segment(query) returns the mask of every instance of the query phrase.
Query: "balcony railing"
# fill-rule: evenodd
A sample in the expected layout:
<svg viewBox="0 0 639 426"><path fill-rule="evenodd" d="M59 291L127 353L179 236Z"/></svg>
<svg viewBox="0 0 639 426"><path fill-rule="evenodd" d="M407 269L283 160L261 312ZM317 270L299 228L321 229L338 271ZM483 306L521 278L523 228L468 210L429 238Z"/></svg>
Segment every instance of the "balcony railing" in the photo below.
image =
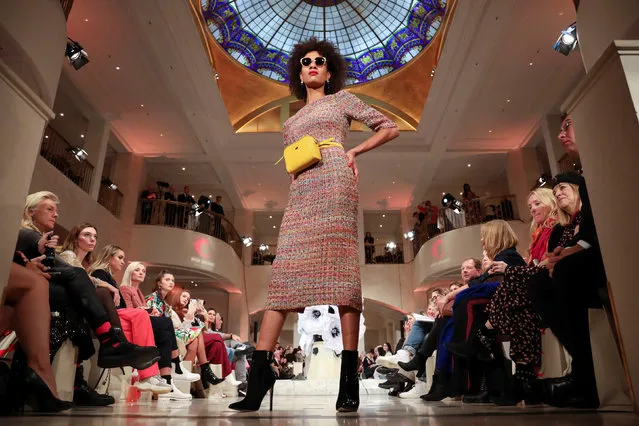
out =
<svg viewBox="0 0 639 426"><path fill-rule="evenodd" d="M488 222L495 219L508 220L517 220L520 218L516 204L516 198L513 194L504 196L490 197L479 198L463 203L462 208L457 211L450 208L439 208L436 217L427 215L421 223L416 223L413 228L413 251L416 254L424 243L430 239L442 233L461 228Z"/></svg>
<svg viewBox="0 0 639 426"><path fill-rule="evenodd" d="M230 221L223 216L212 212L208 210L199 211L190 204L164 200L149 200L144 199L139 200L136 218L136 224L155 225L172 227L190 230L215 237L229 244L240 258L242 258L242 243L241 238Z"/></svg>
<svg viewBox="0 0 639 426"><path fill-rule="evenodd" d="M404 263L403 248L402 244L397 243L393 246L391 246L387 243L380 243L376 244L365 244L364 248L365 252L365 264L400 264Z"/></svg>
<svg viewBox="0 0 639 426"><path fill-rule="evenodd" d="M99 193L98 198L98 203L100 204L112 213L115 217L120 218L123 195L118 189L114 190L109 188L104 185L100 185Z"/></svg>
<svg viewBox="0 0 639 426"><path fill-rule="evenodd" d="M45 130L41 146L40 155L82 189L89 194L90 191L94 168L87 160L79 161L71 151L74 147L67 142L64 138L49 126Z"/></svg>

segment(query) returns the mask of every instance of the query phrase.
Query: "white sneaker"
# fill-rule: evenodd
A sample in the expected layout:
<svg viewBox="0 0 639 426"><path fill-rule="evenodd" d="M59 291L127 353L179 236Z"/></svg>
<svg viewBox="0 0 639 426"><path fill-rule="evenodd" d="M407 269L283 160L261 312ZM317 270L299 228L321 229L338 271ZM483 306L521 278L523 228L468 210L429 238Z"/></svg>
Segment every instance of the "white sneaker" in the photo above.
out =
<svg viewBox="0 0 639 426"><path fill-rule="evenodd" d="M158 396L158 400L162 400L183 401L188 401L192 400L192 395L181 392L175 385L173 382L171 386L172 387L171 391L167 393L162 394Z"/></svg>
<svg viewBox="0 0 639 426"><path fill-rule="evenodd" d="M236 387L238 387L242 382L239 381L235 379L235 373L233 370L230 374L225 377L224 383L231 386Z"/></svg>
<svg viewBox="0 0 639 426"><path fill-rule="evenodd" d="M168 384L165 380L158 375L138 381L135 385L140 391L150 391L156 394L163 394L171 392L172 386Z"/></svg>
<svg viewBox="0 0 639 426"><path fill-rule="evenodd" d="M177 380L189 382L195 382L201 379L199 374L189 372L187 368L180 361L180 367L183 373L181 374L176 373L175 365L172 362L172 367L171 372L172 380Z"/></svg>
<svg viewBox="0 0 639 426"><path fill-rule="evenodd" d="M419 380L417 380L414 386L410 391L401 393L399 395L400 398L407 399L419 399L421 395L425 395L428 391L426 383Z"/></svg>
<svg viewBox="0 0 639 426"><path fill-rule="evenodd" d="M412 357L410 353L404 349L400 349L395 355L385 356L381 356L376 359L375 363L384 367L391 368L399 368L398 363L400 361L405 362L409 362Z"/></svg>

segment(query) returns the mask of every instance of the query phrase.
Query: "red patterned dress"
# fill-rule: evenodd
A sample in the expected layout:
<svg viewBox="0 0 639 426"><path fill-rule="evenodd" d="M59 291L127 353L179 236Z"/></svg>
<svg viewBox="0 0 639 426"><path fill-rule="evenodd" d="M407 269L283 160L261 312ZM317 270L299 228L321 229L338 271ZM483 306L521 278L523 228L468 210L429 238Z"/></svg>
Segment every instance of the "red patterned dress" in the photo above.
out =
<svg viewBox="0 0 639 426"><path fill-rule="evenodd" d="M288 202L280 229L276 257L273 264L271 281L269 286L265 308L269 310L300 310L307 306L322 305L348 306L362 311L362 298L360 276L358 232L357 228L359 195L352 170L348 166L345 151L338 146L321 149L322 161L301 173L291 182ZM319 141L331 138L345 146L351 120L362 122L373 130L397 127L392 121L348 92L341 91L335 94L326 96L305 106L295 115L286 121L283 128L284 146L290 145L306 135L312 136Z"/></svg>

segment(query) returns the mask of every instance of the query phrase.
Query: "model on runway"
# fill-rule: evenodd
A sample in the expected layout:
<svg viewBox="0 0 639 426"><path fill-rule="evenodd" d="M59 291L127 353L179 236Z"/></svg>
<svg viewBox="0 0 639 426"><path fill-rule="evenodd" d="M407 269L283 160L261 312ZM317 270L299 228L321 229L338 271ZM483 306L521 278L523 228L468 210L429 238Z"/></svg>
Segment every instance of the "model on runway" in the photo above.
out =
<svg viewBox="0 0 639 426"><path fill-rule="evenodd" d="M288 200L280 230L276 257L272 267L272 278L269 286L263 319L249 377L247 395L243 400L230 405L232 409L257 411L265 395L274 385L277 377L271 368L272 352L279 336L287 313L292 311L301 312L306 306L321 305L339 305L343 344L339 392L336 407L338 411L356 411L359 404L359 384L357 375L359 326L362 307L357 220L358 198L356 157L397 137L400 133L396 124L348 92L342 90L345 84L347 65L332 43L312 38L294 46L288 66L291 93L307 104L283 124L284 147L292 144L306 136L311 136L318 142L332 138L333 143L321 149L321 161L297 174L292 174ZM368 140L345 152L344 147L352 120L362 122L375 132Z"/></svg>

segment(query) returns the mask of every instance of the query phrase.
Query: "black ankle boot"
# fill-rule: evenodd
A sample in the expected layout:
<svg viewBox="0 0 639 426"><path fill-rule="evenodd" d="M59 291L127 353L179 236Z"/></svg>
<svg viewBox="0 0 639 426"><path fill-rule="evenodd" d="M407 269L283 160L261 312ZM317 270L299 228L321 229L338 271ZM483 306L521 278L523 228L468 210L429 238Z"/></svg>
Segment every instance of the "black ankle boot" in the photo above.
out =
<svg viewBox="0 0 639 426"><path fill-rule="evenodd" d="M73 401L76 406L83 406L98 407L111 405L115 403L115 400L112 396L100 394L90 387L84 378L83 365L77 366L74 386Z"/></svg>
<svg viewBox="0 0 639 426"><path fill-rule="evenodd" d="M204 389L208 389L209 384L214 386L224 381L224 379L218 378L212 371L208 362L204 364L200 365L201 379Z"/></svg>
<svg viewBox="0 0 639 426"><path fill-rule="evenodd" d="M101 342L98 358L98 366L105 369L112 368L119 368L129 366L138 370L143 370L151 366L161 358L157 347L146 346L144 347L132 344L126 338L122 330L116 327L113 327L105 334L98 336Z"/></svg>
<svg viewBox="0 0 639 426"><path fill-rule="evenodd" d="M398 363L399 367L407 371L417 371L424 367L427 359L425 356L418 352L417 351L415 355L409 362L405 362L399 361Z"/></svg>
<svg viewBox="0 0 639 426"><path fill-rule="evenodd" d="M340 383L338 396L336 404L336 410L340 412L353 412L357 411L359 404L359 380L357 372L358 358L358 352L355 350L343 350L341 354L341 360Z"/></svg>
<svg viewBox="0 0 639 426"><path fill-rule="evenodd" d="M536 379L536 375L534 366L527 364L517 364L515 374L513 378L513 383L511 388L498 397L491 396L491 402L497 405L508 406L516 405L523 400L528 405L535 405L541 402L541 397L531 392L531 385Z"/></svg>
<svg viewBox="0 0 639 426"><path fill-rule="evenodd" d="M450 396L449 385L450 387L450 374L443 373L436 371L433 376L433 379L431 387L428 393L419 397L423 400L432 402L440 401Z"/></svg>
<svg viewBox="0 0 639 426"><path fill-rule="evenodd" d="M249 374L246 397L241 401L229 405L230 409L245 411L255 411L259 410L262 401L267 392L271 389L270 400L270 409L272 412L273 391L273 387L277 378L277 375L270 365L273 359L273 352L256 350L253 354L252 362Z"/></svg>
<svg viewBox="0 0 639 426"><path fill-rule="evenodd" d="M486 375L482 374L480 385L480 389L478 393L469 395L463 395L463 403L474 404L482 404L489 403L490 399L487 382Z"/></svg>
<svg viewBox="0 0 639 426"><path fill-rule="evenodd" d="M488 330L484 327L480 327L466 340L462 342L449 342L444 345L455 355L465 358L470 358L476 355L479 360L486 362L492 361L495 357L493 350L493 346L495 342L496 333L492 330Z"/></svg>

